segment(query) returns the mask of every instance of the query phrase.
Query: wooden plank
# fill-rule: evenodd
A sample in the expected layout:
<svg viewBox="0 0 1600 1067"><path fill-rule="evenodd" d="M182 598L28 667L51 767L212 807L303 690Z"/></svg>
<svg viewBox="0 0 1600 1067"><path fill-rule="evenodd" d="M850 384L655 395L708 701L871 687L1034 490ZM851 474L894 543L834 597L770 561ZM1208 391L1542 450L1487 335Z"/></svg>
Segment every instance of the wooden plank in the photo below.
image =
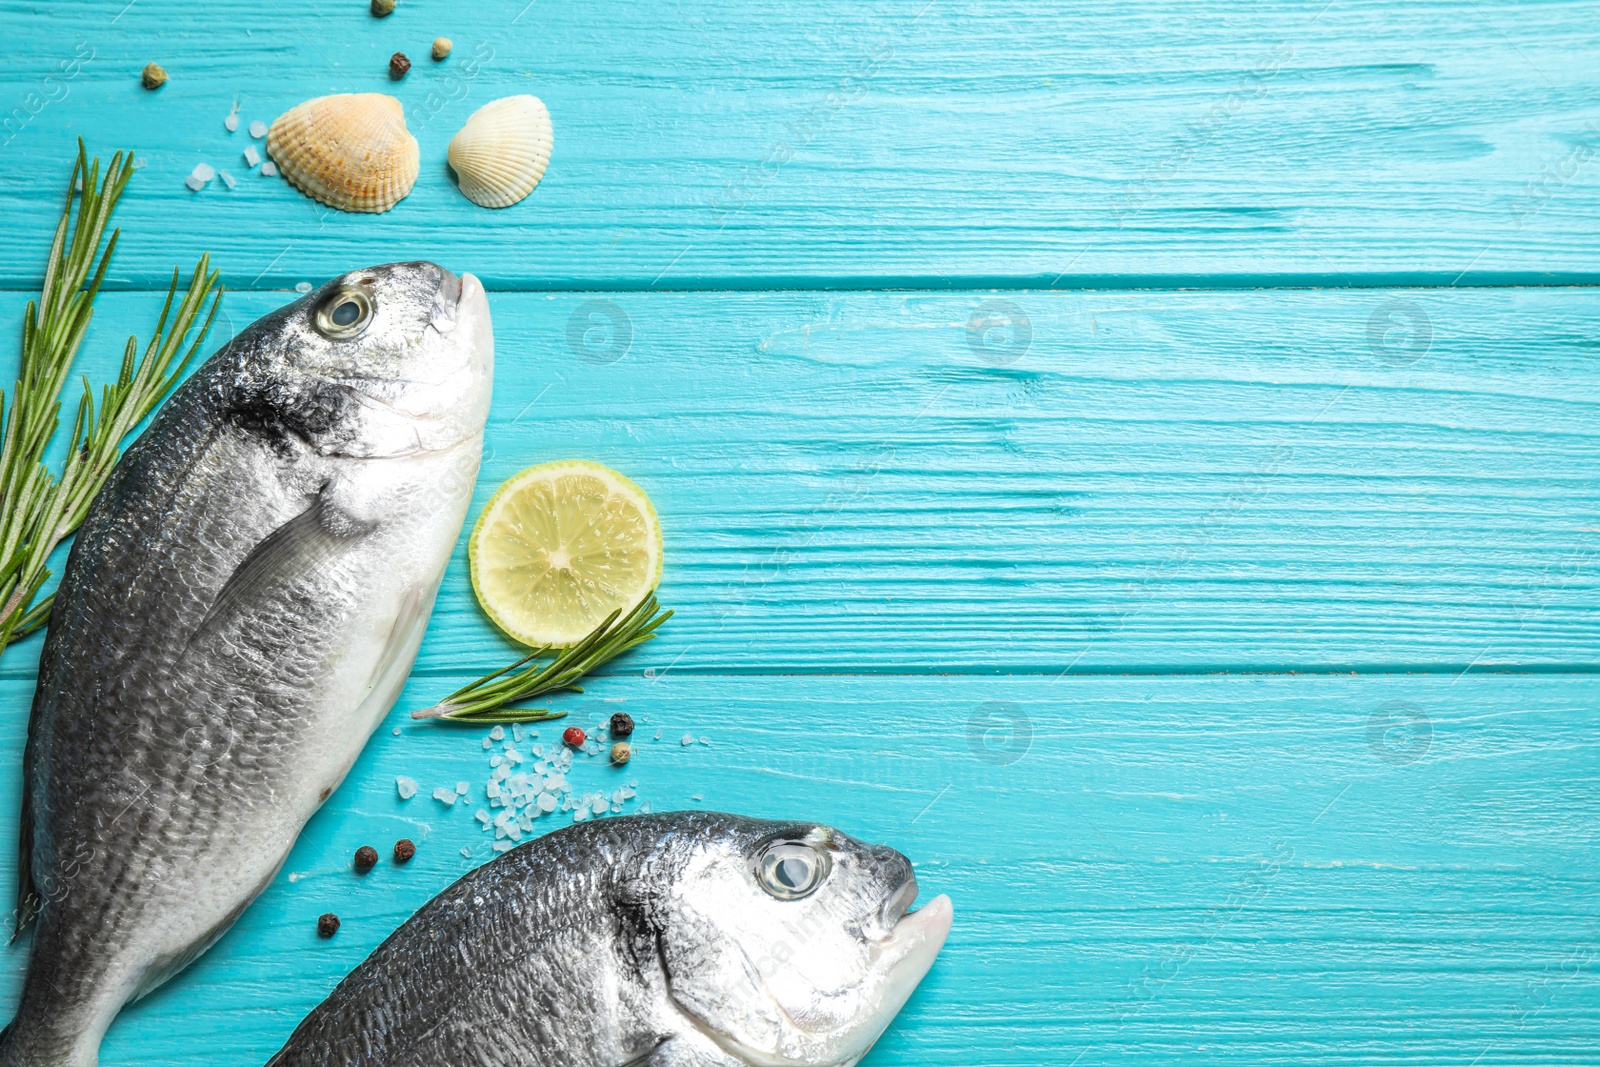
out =
<svg viewBox="0 0 1600 1067"><path fill-rule="evenodd" d="M950 892L959 916L950 948L870 1063L991 1065L1300 1062L1363 1067L1383 1063L1587 1063L1600 1036L1600 854L1595 847L1600 804L1600 682L1591 677L1066 678L693 678L612 678L571 703L585 725L623 706L641 720L639 755L623 772L584 761L571 776L582 790L637 780L642 803L818 818L908 852L926 893ZM481 734L413 724L396 715L401 737L384 729L297 846L284 872L212 954L122 1018L109 1035L102 1064L261 1063L311 1005L420 902L490 854L473 818L489 768ZM407 836L422 846L410 868L381 867L361 882L348 869L354 848ZM27 685L0 682L0 745L20 745ZM447 811L425 793L470 780L473 802ZM332 943L315 939L314 917L332 909L345 921ZM0 819L0 884L11 884L11 822ZM0 805L10 811L18 791L14 762L0 774ZM402 773L421 781L425 794L401 803L392 783ZM986 716L995 723L1027 722L1030 735L982 735ZM23 955L16 950L0 976L8 1000L15 992ZM413 680L413 703L439 683ZM678 743L686 730L712 745Z"/></svg>
<svg viewBox="0 0 1600 1067"><path fill-rule="evenodd" d="M1600 295L1585 289L1128 293L911 294L496 294L497 387L479 505L502 479L535 461L586 456L622 469L648 489L664 518L668 561L661 597L681 613L632 668L702 672L1056 672L1593 670L1599 633L1596 512L1600 497ZM422 657L422 671L495 666L508 650L475 608L458 554ZM106 374L126 332L148 330L158 304L152 294L106 296L89 345L91 375ZM225 330L237 329L286 297L265 293L228 295ZM1023 315L1027 331L981 320ZM13 300L0 335L16 336ZM32 653L6 658L14 675Z"/></svg>
<svg viewBox="0 0 1600 1067"><path fill-rule="evenodd" d="M1130 286L1189 284L1462 284L1598 280L1600 28L1585 0L1534 4L1485 0L1458 11L1418 0L1379 5L1271 0L1242 13L1189 3L895 0L879 3L652 5L615 0L530 6L519 0L441 7L404 2L390 19L372 20L362 4L283 0L257 5L111 0L50 7L13 0L0 7L0 32L11 45L0 81L0 206L12 239L5 277L20 285L38 277L74 137L101 151L128 145L148 160L120 217L129 237L114 282L149 287L206 248L216 253L230 284L288 285L360 262L424 256L473 265L493 286L535 288ZM221 122L236 100L245 119L268 119L309 96L359 90L397 93L424 148L424 174L410 200L380 219L325 212L286 185L250 174L240 158L248 133L226 134ZM547 180L525 205L493 214L472 207L452 189L443 163L446 141L475 106L503 94L533 91L550 103L558 133ZM189 193L183 179L199 161L233 170L241 186ZM156 59L172 74L159 93L138 88L138 69ZM387 79L386 58L399 48L418 61L404 83ZM438 32L455 38L456 54L437 67L424 54Z"/></svg>

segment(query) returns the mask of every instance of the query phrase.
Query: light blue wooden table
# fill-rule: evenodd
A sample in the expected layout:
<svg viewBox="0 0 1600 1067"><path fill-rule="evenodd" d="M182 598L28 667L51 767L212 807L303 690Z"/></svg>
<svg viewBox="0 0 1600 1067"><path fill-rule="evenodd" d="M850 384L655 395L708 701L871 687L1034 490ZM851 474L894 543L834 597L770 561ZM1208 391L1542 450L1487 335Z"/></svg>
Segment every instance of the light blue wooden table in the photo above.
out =
<svg viewBox="0 0 1600 1067"><path fill-rule="evenodd" d="M381 22L360 1L6 3L0 5L5 358L39 277L75 137L145 159L118 217L125 235L83 361L101 376L130 331L147 335L167 274L209 249L230 288L217 343L310 282L365 264L422 256L480 275L490 287L500 369L479 504L503 477L542 459L588 457L622 469L652 493L667 529L663 600L679 612L657 641L566 703L580 723L626 708L642 721L640 754L624 772L583 765L580 789L638 781L639 803L821 818L912 855L926 890L950 892L959 918L947 952L868 1063L944 1067L1131 1064L1595 1064L1600 1056L1600 213L1600 20L1585 2L1311 0L1252 4L1027 0L407 1ZM458 557L406 696L259 902L203 961L119 1019L104 1064L260 1064L336 981L424 899L491 854L474 821L488 768L479 733L413 725L405 715L510 654L476 610ZM338 215L247 169L224 116L267 120L313 94L393 91L422 145L423 173L411 198L383 217ZM449 184L444 144L478 104L523 91L548 102L557 136L547 179L526 203L502 213L474 209ZM0 812L14 810L37 638L0 660ZM421 844L415 863L355 880L351 852L405 835ZM199 161L233 172L239 187L184 188ZM464 779L475 800L448 810L425 794ZM16 946L0 968L7 1014L25 961ZM0 883L11 885L12 821L0 817ZM313 920L329 909L345 918L336 940L318 942ZM171 73L156 94L137 84L149 60ZM395 49L416 61L404 83L385 77ZM457 45L444 65L425 56L440 33ZM422 782L423 796L401 803L396 775Z"/></svg>

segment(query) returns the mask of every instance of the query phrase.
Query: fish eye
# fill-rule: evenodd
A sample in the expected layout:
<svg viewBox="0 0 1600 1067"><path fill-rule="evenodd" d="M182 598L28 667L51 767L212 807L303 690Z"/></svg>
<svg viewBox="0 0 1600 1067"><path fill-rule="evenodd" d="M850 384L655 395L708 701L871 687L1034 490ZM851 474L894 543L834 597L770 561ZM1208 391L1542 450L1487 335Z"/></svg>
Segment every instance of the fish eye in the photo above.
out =
<svg viewBox="0 0 1600 1067"><path fill-rule="evenodd" d="M780 840L767 845L758 856L756 867L757 879L765 891L776 899L788 901L801 899L813 893L827 877L832 862L826 853L804 842L789 840Z"/></svg>
<svg viewBox="0 0 1600 1067"><path fill-rule="evenodd" d="M347 340L359 336L370 323L375 313L376 304L370 291L365 286L347 285L334 290L317 309L313 317L313 323L318 332L333 340Z"/></svg>

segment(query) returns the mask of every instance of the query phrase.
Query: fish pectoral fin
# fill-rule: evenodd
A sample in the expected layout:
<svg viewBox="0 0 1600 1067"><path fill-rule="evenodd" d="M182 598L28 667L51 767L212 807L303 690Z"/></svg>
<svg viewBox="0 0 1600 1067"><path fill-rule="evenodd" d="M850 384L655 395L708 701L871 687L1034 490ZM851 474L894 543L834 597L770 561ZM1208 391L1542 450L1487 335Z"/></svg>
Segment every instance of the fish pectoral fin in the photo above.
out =
<svg viewBox="0 0 1600 1067"><path fill-rule="evenodd" d="M326 486L309 507L264 538L237 567L217 595L188 643L193 644L267 589L292 583L313 572L341 554L372 529L372 525L353 519L330 503Z"/></svg>

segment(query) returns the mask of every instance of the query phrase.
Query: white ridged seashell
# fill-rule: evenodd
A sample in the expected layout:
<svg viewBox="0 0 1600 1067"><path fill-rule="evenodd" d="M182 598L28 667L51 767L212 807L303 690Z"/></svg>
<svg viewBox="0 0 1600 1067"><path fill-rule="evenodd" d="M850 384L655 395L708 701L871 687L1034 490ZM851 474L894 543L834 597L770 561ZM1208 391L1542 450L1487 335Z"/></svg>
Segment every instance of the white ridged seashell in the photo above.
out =
<svg viewBox="0 0 1600 1067"><path fill-rule="evenodd" d="M553 141L553 131L548 110L536 96L518 95L489 102L472 114L448 144L448 160L458 177L460 191L477 205L493 208L509 207L526 197L538 184L546 170Z"/></svg>
<svg viewBox="0 0 1600 1067"><path fill-rule="evenodd" d="M419 172L419 144L407 129L399 100L383 94L335 94L306 101L275 119L268 133L267 150L289 181L308 196L343 211L377 213L387 211L412 190Z"/></svg>

